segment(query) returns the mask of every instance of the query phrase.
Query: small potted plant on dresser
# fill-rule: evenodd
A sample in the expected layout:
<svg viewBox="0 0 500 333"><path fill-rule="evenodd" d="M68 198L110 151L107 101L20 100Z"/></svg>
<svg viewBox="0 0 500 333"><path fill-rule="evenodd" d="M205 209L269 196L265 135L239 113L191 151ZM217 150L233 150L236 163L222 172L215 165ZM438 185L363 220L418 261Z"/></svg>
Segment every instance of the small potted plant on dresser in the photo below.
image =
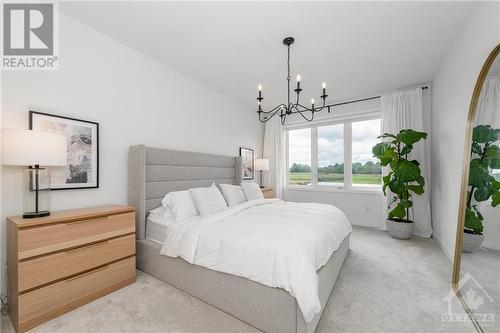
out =
<svg viewBox="0 0 500 333"><path fill-rule="evenodd" d="M381 166L390 166L390 171L387 175L383 177L383 193L387 196L386 190L389 188L393 195L388 204L389 211L387 221L387 228L389 235L395 238L402 239L407 239L411 237L414 228L414 224L409 215L409 210L413 206L412 197L412 193L419 195L424 193L425 180L421 173L419 161L413 160L408 160L408 155L412 150L414 144L427 137L427 133L415 131L411 129L403 129L397 134L386 133L378 137L385 140L375 145L372 149L373 156L380 160Z"/></svg>
<svg viewBox="0 0 500 333"><path fill-rule="evenodd" d="M479 210L479 203L491 200L492 207L496 207L500 202L500 183L495 177L490 174L490 169L500 169L500 147L494 143L500 139L500 129L496 129L492 128L488 125L478 125L473 130L468 186L466 211L465 216L464 233L462 251L470 253L473 252L481 246L485 236L483 230L483 217Z"/></svg>

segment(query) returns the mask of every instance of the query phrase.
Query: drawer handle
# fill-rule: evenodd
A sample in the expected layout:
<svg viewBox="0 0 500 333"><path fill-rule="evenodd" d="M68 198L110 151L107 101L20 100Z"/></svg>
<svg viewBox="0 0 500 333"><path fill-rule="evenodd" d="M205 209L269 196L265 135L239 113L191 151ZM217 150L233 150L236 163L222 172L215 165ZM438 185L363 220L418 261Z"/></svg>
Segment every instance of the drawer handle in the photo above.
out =
<svg viewBox="0 0 500 333"><path fill-rule="evenodd" d="M63 280L66 282L70 282L72 281L94 273L108 268L109 266L110 265L105 265L107 266L100 267L82 274L70 278Z"/></svg>
<svg viewBox="0 0 500 333"><path fill-rule="evenodd" d="M86 250L86 249L98 246L102 246L103 245L108 244L109 241L107 240L105 241L104 241L88 245L77 248L72 249L64 251L66 253L72 253L77 252L82 250Z"/></svg>
<svg viewBox="0 0 500 333"><path fill-rule="evenodd" d="M74 225L84 223L96 221L103 220L109 218L106 216L104 217L92 219L81 220L66 222L63 224L68 225Z"/></svg>

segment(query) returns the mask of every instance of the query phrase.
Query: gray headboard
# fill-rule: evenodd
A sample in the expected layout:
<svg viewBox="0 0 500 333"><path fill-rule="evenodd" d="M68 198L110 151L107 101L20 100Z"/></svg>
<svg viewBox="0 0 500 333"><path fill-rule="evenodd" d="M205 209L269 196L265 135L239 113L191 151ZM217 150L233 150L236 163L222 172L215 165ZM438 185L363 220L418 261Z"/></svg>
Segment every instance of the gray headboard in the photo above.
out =
<svg viewBox="0 0 500 333"><path fill-rule="evenodd" d="M218 183L241 184L241 158L227 156L147 147L143 145L130 146L128 169L128 201L130 205L136 208L136 231L137 239L145 239L145 220L147 212L161 205L161 199L169 192L189 189L189 188L210 186L213 182Z"/></svg>

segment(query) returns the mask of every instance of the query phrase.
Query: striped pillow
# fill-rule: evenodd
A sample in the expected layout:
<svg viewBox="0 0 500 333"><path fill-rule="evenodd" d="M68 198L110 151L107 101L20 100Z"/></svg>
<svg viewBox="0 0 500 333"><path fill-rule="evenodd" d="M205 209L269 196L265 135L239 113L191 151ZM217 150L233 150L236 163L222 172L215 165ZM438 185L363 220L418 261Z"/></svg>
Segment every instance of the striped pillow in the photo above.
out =
<svg viewBox="0 0 500 333"><path fill-rule="evenodd" d="M227 209L228 207L221 193L213 182L212 186L204 188L198 188L190 189L190 191L196 206L201 216L205 216L214 213Z"/></svg>

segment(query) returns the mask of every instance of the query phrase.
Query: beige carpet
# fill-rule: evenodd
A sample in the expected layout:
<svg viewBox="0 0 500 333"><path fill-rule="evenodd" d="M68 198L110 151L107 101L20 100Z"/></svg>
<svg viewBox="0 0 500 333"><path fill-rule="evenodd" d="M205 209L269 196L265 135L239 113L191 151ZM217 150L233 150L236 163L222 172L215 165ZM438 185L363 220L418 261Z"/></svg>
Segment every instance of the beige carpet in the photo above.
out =
<svg viewBox="0 0 500 333"><path fill-rule="evenodd" d="M478 291L478 296L482 298L482 305L472 310L476 314L494 314L496 318L497 324L493 327L487 327L487 325L482 326L487 333L492 332L500 332L500 252L492 249L481 248L473 253L462 253L461 276L463 279L468 272L485 291L486 295L479 291L477 287L472 290Z"/></svg>
<svg viewBox="0 0 500 333"><path fill-rule="evenodd" d="M447 303L442 300L448 293L452 266L432 240L414 238L408 241L402 241L390 238L385 232L356 227L352 236L351 249L319 325L317 332L350 332L354 333L369 332L475 332L472 327L447 328L442 325L441 314L447 312ZM148 275L138 272L138 278L136 283L57 318L30 331L34 333L126 332L258 332L256 329L209 305L179 291ZM1 332L13 332L9 321L2 317Z"/></svg>

